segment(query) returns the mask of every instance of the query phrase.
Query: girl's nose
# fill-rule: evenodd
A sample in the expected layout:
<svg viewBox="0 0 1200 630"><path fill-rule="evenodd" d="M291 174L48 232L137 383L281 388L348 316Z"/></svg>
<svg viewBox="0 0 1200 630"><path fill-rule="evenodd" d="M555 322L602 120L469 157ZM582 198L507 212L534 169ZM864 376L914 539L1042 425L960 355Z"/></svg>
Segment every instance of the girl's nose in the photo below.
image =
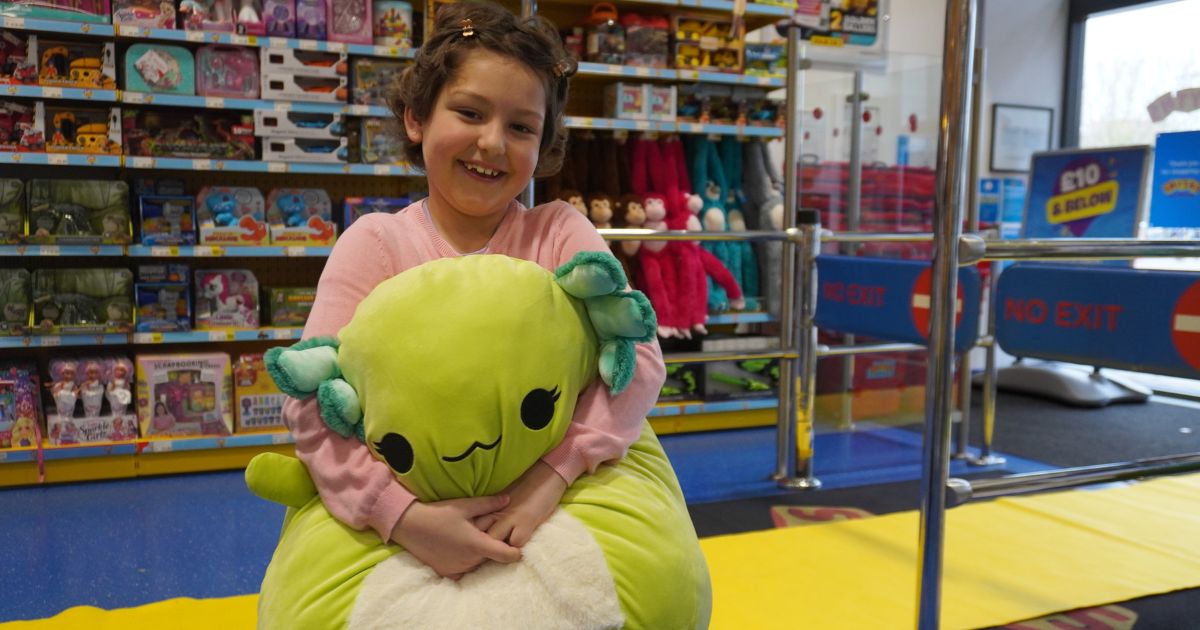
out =
<svg viewBox="0 0 1200 630"><path fill-rule="evenodd" d="M497 121L481 126L480 133L477 144L481 152L491 155L502 155L505 149L504 136L504 125Z"/></svg>

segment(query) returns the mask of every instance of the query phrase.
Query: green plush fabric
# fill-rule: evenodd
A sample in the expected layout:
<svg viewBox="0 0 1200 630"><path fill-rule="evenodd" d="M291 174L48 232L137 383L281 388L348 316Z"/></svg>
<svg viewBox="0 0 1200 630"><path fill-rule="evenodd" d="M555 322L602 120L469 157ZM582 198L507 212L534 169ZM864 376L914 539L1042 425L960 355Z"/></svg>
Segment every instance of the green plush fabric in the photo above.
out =
<svg viewBox="0 0 1200 630"><path fill-rule="evenodd" d="M356 394L363 421L355 426L368 446L422 502L498 493L562 440L573 416L576 399L601 371L616 372L625 385L634 372L633 340L607 337L603 354L584 300L572 296L552 274L533 263L500 256L482 255L432 261L383 282L358 307L352 322L339 332L337 364L346 386L323 384L321 390ZM593 533L612 573L628 628L705 628L712 596L706 567L672 468L648 424L625 458L575 481L561 505ZM301 507L288 511L279 545L265 575L259 607L260 628L344 628L364 579L376 564L402 549L382 542L374 532L355 532L333 518L314 495ZM296 506L311 483L304 468L258 459L247 481L258 494ZM583 260L566 273L577 279L610 276L606 265ZM631 303L615 321L621 331L637 332L630 312L642 310L638 300L619 299ZM328 414L340 414L351 405L345 399L332 402Z"/></svg>
<svg viewBox="0 0 1200 630"><path fill-rule="evenodd" d="M289 396L300 398L316 392L321 382L339 376L337 361L337 340L326 337L321 337L302 341L289 348L276 347L268 350L264 357L266 368L280 389Z"/></svg>
<svg viewBox="0 0 1200 630"><path fill-rule="evenodd" d="M628 283L624 270L614 257L604 252L580 252L568 262L556 269L555 276L558 283L574 297L585 298L611 294L624 288Z"/></svg>

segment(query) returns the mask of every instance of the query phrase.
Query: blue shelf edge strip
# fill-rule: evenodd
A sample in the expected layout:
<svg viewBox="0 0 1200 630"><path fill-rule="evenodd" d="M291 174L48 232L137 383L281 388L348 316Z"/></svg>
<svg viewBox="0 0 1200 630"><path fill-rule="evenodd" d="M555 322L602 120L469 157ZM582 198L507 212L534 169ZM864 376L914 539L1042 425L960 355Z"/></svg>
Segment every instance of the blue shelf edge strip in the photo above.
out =
<svg viewBox="0 0 1200 630"><path fill-rule="evenodd" d="M649 417L661 417L680 416L707 413L719 413L739 411L747 411L763 409L775 409L778 405L778 400L774 398L762 398L758 399L748 399L717 402L697 402L663 403L651 410Z"/></svg>

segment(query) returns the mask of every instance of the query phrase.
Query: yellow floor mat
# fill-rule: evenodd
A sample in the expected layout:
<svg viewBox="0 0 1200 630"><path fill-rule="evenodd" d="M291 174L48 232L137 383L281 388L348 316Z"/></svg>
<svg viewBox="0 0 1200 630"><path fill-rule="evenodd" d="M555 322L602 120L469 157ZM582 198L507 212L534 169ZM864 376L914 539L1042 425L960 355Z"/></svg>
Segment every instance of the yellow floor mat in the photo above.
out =
<svg viewBox="0 0 1200 630"><path fill-rule="evenodd" d="M1200 475L1159 479L1128 486L1008 499L965 506L948 512L942 616L943 628L974 628L998 625L1068 610L1200 586L1200 487ZM715 630L790 628L912 628L915 618L917 513L907 512L863 519L710 538L701 541L713 577L714 613L712 626ZM72 608L50 619L0 624L0 630L96 629L131 630L169 628L238 630L255 626L255 595L208 600L176 599L111 612L89 607Z"/></svg>

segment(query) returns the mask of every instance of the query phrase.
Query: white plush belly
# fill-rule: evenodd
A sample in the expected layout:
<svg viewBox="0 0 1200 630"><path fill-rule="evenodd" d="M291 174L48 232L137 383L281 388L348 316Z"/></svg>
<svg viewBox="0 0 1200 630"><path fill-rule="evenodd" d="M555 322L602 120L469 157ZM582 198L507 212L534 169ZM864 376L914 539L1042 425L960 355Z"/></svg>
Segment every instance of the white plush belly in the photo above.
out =
<svg viewBox="0 0 1200 630"><path fill-rule="evenodd" d="M515 629L585 629L618 628L624 623L615 587L601 550L588 530L576 519L559 508L522 549L522 561L506 565L489 562L457 581L442 578L408 553L396 554L379 564L365 580L350 617L349 628L355 630L403 628L408 629L474 629L478 628Z"/></svg>

